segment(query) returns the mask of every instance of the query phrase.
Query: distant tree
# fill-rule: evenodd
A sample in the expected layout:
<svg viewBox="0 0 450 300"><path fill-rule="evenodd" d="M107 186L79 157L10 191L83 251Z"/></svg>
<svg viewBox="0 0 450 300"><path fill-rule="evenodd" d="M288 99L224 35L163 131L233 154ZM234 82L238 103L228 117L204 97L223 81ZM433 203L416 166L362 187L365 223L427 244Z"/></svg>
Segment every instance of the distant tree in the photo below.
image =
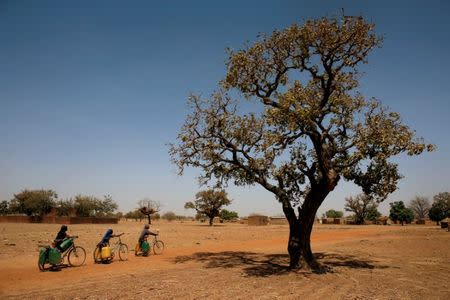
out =
<svg viewBox="0 0 450 300"><path fill-rule="evenodd" d="M219 215L222 207L231 204L231 201L228 197L227 193L223 190L218 190L211 189L207 190L201 191L196 194L196 200L193 202L185 202L185 209L195 209L199 213L203 214L209 218L209 225L212 226L213 224L213 219Z"/></svg>
<svg viewBox="0 0 450 300"><path fill-rule="evenodd" d="M99 202L98 199L92 196L76 195L73 200L75 212L78 217L91 217L95 216L95 213L99 206Z"/></svg>
<svg viewBox="0 0 450 300"><path fill-rule="evenodd" d="M443 192L438 194L433 197L433 203L429 211L429 218L439 224L440 221L448 217L450 217L450 193L448 192Z"/></svg>
<svg viewBox="0 0 450 300"><path fill-rule="evenodd" d="M135 210L127 212L124 216L125 218L130 219L134 219L136 222L137 220L141 221L143 217L143 215L140 211L139 209L135 209Z"/></svg>
<svg viewBox="0 0 450 300"><path fill-rule="evenodd" d="M55 191L51 190L28 190L26 189L21 192L14 195L14 198L10 202L10 209L12 212L25 214L29 216L43 216L49 213L55 205L58 196Z"/></svg>
<svg viewBox="0 0 450 300"><path fill-rule="evenodd" d="M376 206L374 207L369 207L367 214L367 219L371 221L376 221L380 216L381 218L381 214L378 210Z"/></svg>
<svg viewBox="0 0 450 300"><path fill-rule="evenodd" d="M6 200L4 200L0 202L0 215L6 215L10 213L10 202Z"/></svg>
<svg viewBox="0 0 450 300"><path fill-rule="evenodd" d="M373 199L368 196L364 194L360 194L355 197L351 197L345 198L345 210L354 213L355 223L358 224L364 224L364 220L369 219L369 212L372 218L375 210L377 213L377 204Z"/></svg>
<svg viewBox="0 0 450 300"><path fill-rule="evenodd" d="M333 209L331 209L325 212L325 216L328 218L342 218L343 216L343 212L341 211L337 211Z"/></svg>
<svg viewBox="0 0 450 300"><path fill-rule="evenodd" d="M93 196L88 196L78 195L73 199L74 207L77 216L82 217L99 217L112 216L114 212L118 207L117 203L114 201L110 195L105 195L103 199L100 199Z"/></svg>
<svg viewBox="0 0 450 300"><path fill-rule="evenodd" d="M117 210L118 206L117 204L110 195L105 195L103 199L104 200L101 200L97 199L98 203L95 214L98 217L108 217L113 216L115 211Z"/></svg>
<svg viewBox="0 0 450 300"><path fill-rule="evenodd" d="M5 215L9 214L9 202L6 200L4 200L0 202L0 215Z"/></svg>
<svg viewBox="0 0 450 300"><path fill-rule="evenodd" d="M146 215L148 219L148 224L151 224L151 216L157 213L160 209L161 205L159 201L155 201L149 198L144 198L138 202L139 210L142 214Z"/></svg>
<svg viewBox="0 0 450 300"><path fill-rule="evenodd" d="M56 214L59 216L68 216L73 212L75 211L75 205L73 200L72 199L68 199L66 200L60 200L56 202L55 206L56 210Z"/></svg>
<svg viewBox="0 0 450 300"><path fill-rule="evenodd" d="M367 61L370 51L381 46L382 38L374 31L375 25L359 16L352 17L340 15L311 20L274 31L269 35L262 34L258 40L230 53L226 63L227 74L211 97L205 99L197 95L191 95L189 102L191 111L181 129L176 144L172 144L169 151L174 163L178 166L180 176L187 167L201 167L200 183L212 182L219 185L230 182L240 186L257 184L272 194L279 203L289 223L289 237L287 243L291 269L299 268L303 263L312 268L320 268L311 250L310 238L317 210L342 179L353 182L362 187L363 192L381 201L397 189L397 184L401 177L397 164L390 159L402 153L419 156L424 150L432 150L434 146L425 144L402 120L399 114L388 109L375 99L367 99L359 91L360 67ZM244 110L240 104L246 101Z"/></svg>
<svg viewBox="0 0 450 300"><path fill-rule="evenodd" d="M410 223L414 218L414 214L412 210L408 208L404 205L403 201L398 201L396 202L390 203L390 213L389 217L394 221L398 221L401 222L402 227L403 226L405 222Z"/></svg>
<svg viewBox="0 0 450 300"><path fill-rule="evenodd" d="M114 217L118 218L119 220L123 218L124 217L124 213L119 211L120 212L116 212L114 215Z"/></svg>
<svg viewBox="0 0 450 300"><path fill-rule="evenodd" d="M175 213L170 211L165 213L164 213L161 218L170 222L171 221L175 220L177 217Z"/></svg>
<svg viewBox="0 0 450 300"><path fill-rule="evenodd" d="M194 218L195 218L195 220L204 222L204 221L207 217L207 216L201 213L197 212Z"/></svg>
<svg viewBox="0 0 450 300"><path fill-rule="evenodd" d="M412 200L411 200L408 206L414 213L415 217L418 219L424 219L428 217L428 213L430 208L430 203L428 199L429 198L417 196Z"/></svg>
<svg viewBox="0 0 450 300"><path fill-rule="evenodd" d="M222 209L220 212L220 218L224 220L234 220L239 218L238 213L234 211L229 211L225 209Z"/></svg>

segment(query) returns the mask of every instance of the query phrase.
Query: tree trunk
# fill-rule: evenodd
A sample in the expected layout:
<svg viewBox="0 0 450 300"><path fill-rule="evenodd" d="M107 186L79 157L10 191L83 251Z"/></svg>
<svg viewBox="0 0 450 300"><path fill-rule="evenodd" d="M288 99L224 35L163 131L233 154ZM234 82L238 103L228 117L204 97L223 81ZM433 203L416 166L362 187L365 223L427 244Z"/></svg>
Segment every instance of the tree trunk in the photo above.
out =
<svg viewBox="0 0 450 300"><path fill-rule="evenodd" d="M210 217L209 220L209 226L212 226L213 224L214 217Z"/></svg>
<svg viewBox="0 0 450 300"><path fill-rule="evenodd" d="M332 169L327 172L327 176L314 184L306 195L303 203L298 210L298 217L297 217L289 199L289 195L284 194L278 195L280 201L283 205L283 211L289 223L290 233L289 231L288 250L290 258L290 268L294 269L304 266L317 271L322 271L312 252L311 247L311 234L315 219L316 214L318 209L327 196L336 186L340 178L338 174Z"/></svg>
<svg viewBox="0 0 450 300"><path fill-rule="evenodd" d="M310 192L310 194L306 198L301 210L299 210L299 215L297 218L292 207L282 207L289 222L289 230L288 251L290 258L290 268L295 269L301 267L307 267L316 270L320 268L311 250L311 234L317 211L326 196L325 194L321 193Z"/></svg>
<svg viewBox="0 0 450 300"><path fill-rule="evenodd" d="M317 210L315 211L305 211L300 213L296 226L290 230L290 238L288 247L288 251L290 255L290 267L293 268L304 267L308 267L312 269L317 269L319 266L312 252L311 247L311 234L314 223L315 217Z"/></svg>

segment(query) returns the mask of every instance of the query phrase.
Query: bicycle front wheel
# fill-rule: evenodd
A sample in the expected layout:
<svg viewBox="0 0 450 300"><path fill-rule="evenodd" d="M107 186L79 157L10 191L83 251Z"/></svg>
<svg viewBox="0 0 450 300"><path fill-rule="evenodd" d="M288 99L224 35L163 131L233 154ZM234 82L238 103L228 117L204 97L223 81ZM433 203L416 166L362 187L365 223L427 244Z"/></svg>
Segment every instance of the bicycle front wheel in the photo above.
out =
<svg viewBox="0 0 450 300"><path fill-rule="evenodd" d="M128 259L128 246L125 244L120 244L118 254L119 254L119 258L122 262L123 261Z"/></svg>
<svg viewBox="0 0 450 300"><path fill-rule="evenodd" d="M157 242L156 240L154 244L153 245L153 251L155 255L163 254L162 253L163 251L165 246L163 242L159 240Z"/></svg>
<svg viewBox="0 0 450 300"><path fill-rule="evenodd" d="M83 265L85 261L86 257L86 253L85 249L79 246L74 246L70 251L68 255L68 261L69 265L73 267L77 267Z"/></svg>

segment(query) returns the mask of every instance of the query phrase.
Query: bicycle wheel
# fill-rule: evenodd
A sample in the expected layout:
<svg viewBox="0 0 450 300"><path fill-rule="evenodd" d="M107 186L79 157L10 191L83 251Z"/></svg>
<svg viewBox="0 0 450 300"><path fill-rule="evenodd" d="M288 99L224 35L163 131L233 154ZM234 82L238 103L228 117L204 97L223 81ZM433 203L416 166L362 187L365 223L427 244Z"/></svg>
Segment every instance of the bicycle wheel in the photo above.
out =
<svg viewBox="0 0 450 300"><path fill-rule="evenodd" d="M74 246L70 251L68 255L68 262L70 266L75 267L81 266L85 261L86 257L86 253L85 249L79 246Z"/></svg>
<svg viewBox="0 0 450 300"><path fill-rule="evenodd" d="M94 262L97 263L101 263L102 261L100 247L98 246L97 245L93 253Z"/></svg>
<svg viewBox="0 0 450 300"><path fill-rule="evenodd" d="M49 261L47 261L43 263L42 264L39 258L38 261L38 266L40 271L45 271L51 268L53 266L47 262Z"/></svg>
<svg viewBox="0 0 450 300"><path fill-rule="evenodd" d="M128 259L128 247L127 245L122 243L122 245L121 243L118 250L119 258L122 262L123 261Z"/></svg>
<svg viewBox="0 0 450 300"><path fill-rule="evenodd" d="M153 245L153 251L155 255L163 254L161 253L163 252L165 245L164 247L164 243L161 241L160 240L156 241Z"/></svg>

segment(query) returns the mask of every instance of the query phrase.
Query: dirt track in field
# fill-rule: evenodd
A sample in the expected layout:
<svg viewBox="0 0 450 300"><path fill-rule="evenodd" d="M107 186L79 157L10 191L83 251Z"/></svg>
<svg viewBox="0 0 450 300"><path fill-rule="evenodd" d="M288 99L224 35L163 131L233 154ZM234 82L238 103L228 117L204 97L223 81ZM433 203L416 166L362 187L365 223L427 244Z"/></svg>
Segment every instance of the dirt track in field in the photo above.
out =
<svg viewBox="0 0 450 300"><path fill-rule="evenodd" d="M188 299L221 298L250 299L296 299L301 296L310 299L431 299L447 299L450 295L450 288L447 283L450 276L450 233L435 227L405 226L336 226L316 225L312 237L313 250L321 263L329 268L325 274L317 274L307 271L290 272L286 267L288 263L286 248L288 229L286 225L276 225L255 227L242 224L226 224L210 227L196 222L174 223L159 222L153 225L161 231L160 238L167 244L163 255L136 258L130 250L128 262L115 260L110 264L94 264L92 254L94 247L108 226L104 225L69 225L69 233L81 236L75 243L87 249L86 265L76 268L64 268L56 272L40 272L37 267L37 245L53 238L59 229L59 225L33 224L0 224L0 298L111 299L181 298ZM112 227L116 233L127 232L123 239L132 250L143 223L123 222Z"/></svg>

